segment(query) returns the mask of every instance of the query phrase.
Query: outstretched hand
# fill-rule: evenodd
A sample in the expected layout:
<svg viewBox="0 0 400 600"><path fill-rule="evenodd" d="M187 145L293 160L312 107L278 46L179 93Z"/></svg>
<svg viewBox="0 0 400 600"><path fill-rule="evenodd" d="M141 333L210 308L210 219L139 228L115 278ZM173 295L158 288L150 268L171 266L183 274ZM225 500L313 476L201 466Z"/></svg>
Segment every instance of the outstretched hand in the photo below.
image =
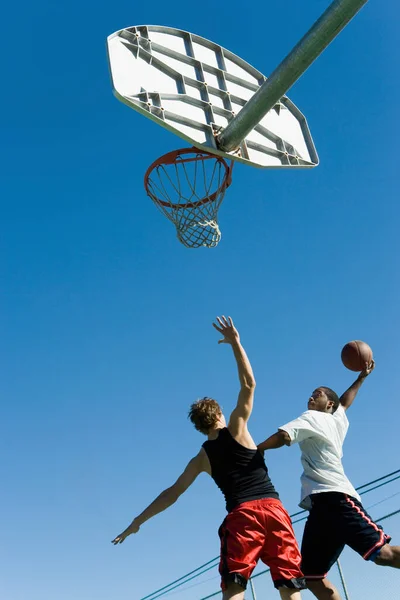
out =
<svg viewBox="0 0 400 600"><path fill-rule="evenodd" d="M223 335L223 338L218 341L218 343L225 343L232 344L240 340L239 334L233 323L232 318L223 316L215 318L219 324L213 323L213 327L220 333Z"/></svg>
<svg viewBox="0 0 400 600"><path fill-rule="evenodd" d="M139 531L140 527L139 525L135 523L135 519L124 531L111 541L114 545L121 544L129 535L137 533Z"/></svg>
<svg viewBox="0 0 400 600"><path fill-rule="evenodd" d="M359 378L359 379L363 379L367 377L373 371L375 367L375 362L373 359L370 363L366 363L365 366L364 370L360 373Z"/></svg>

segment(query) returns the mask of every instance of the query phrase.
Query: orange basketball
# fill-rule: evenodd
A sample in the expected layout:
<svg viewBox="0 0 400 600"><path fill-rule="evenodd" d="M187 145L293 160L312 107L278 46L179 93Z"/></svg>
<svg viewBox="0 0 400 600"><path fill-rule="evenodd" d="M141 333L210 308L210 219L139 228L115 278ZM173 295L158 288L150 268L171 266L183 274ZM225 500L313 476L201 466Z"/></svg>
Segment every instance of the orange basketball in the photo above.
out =
<svg viewBox="0 0 400 600"><path fill-rule="evenodd" d="M373 358L373 354L369 345L362 341L356 340L348 343L344 346L341 352L341 359L345 367L352 371L361 372L365 367L366 363L370 364Z"/></svg>

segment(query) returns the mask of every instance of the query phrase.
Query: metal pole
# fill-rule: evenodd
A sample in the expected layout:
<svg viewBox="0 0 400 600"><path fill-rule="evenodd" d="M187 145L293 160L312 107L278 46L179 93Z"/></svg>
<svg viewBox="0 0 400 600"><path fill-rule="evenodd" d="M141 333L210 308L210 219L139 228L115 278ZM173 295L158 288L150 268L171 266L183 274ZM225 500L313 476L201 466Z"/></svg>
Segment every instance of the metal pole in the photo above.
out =
<svg viewBox="0 0 400 600"><path fill-rule="evenodd" d="M346 600L350 600L350 596L349 596L348 592L344 578L343 572L341 568L341 565L339 560L337 560L337 565L341 582L343 588L345 599Z"/></svg>
<svg viewBox="0 0 400 600"><path fill-rule="evenodd" d="M255 589L252 579L250 577L249 584L250 582L250 587L252 594L252 596L253 600L256 600L256 596Z"/></svg>
<svg viewBox="0 0 400 600"><path fill-rule="evenodd" d="M237 148L240 143L279 100L358 12L368 0L335 0L274 71L255 94L247 102L237 115L233 118L217 138L218 148L228 152Z"/></svg>

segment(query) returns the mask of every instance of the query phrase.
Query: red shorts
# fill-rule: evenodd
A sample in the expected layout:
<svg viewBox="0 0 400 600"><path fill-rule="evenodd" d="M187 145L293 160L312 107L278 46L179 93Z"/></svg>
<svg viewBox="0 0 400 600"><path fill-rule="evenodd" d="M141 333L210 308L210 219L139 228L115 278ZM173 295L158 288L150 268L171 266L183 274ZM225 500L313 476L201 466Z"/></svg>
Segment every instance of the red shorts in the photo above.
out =
<svg viewBox="0 0 400 600"><path fill-rule="evenodd" d="M248 581L259 559L270 568L272 579L276 588L285 587L300 589L305 589L306 585L300 568L301 556L292 526L291 520L279 499L267 498L242 503L233 509L226 517L219 530L219 534L221 541L221 554L219 570L221 577L221 586L224 591L230 582L234 582L240 585L245 589Z"/></svg>

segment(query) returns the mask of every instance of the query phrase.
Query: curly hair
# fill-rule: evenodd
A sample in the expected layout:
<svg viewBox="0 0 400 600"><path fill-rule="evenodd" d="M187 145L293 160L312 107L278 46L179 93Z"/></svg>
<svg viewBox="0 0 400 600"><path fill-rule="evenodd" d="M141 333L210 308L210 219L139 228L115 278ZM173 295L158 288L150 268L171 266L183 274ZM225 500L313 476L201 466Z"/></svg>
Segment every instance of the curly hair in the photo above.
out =
<svg viewBox="0 0 400 600"><path fill-rule="evenodd" d="M216 424L222 413L221 407L219 405L213 398L205 397L192 404L189 410L188 417L194 425L197 430L206 435Z"/></svg>

